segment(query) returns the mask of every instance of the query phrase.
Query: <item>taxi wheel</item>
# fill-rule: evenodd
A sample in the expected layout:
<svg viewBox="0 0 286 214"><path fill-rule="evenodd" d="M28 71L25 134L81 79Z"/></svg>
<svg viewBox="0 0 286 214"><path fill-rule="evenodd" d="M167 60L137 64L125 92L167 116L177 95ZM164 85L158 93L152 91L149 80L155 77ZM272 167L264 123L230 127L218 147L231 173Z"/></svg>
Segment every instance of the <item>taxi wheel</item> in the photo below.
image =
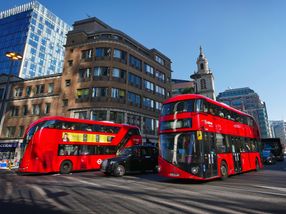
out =
<svg viewBox="0 0 286 214"><path fill-rule="evenodd" d="M113 172L114 176L120 177L124 175L125 174L125 170L124 166L120 165L117 165L114 170Z"/></svg>

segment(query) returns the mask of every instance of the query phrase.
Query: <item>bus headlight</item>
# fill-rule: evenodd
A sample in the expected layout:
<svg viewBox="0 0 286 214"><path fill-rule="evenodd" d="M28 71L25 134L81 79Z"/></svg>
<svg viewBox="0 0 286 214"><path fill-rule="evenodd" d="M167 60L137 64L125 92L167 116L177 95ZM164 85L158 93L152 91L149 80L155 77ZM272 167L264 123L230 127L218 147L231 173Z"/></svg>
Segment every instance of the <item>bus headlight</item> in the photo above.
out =
<svg viewBox="0 0 286 214"><path fill-rule="evenodd" d="M159 164L157 167L157 171L160 172L161 170L161 166Z"/></svg>
<svg viewBox="0 0 286 214"><path fill-rule="evenodd" d="M191 170L192 174L197 174L199 170L199 167L192 167Z"/></svg>

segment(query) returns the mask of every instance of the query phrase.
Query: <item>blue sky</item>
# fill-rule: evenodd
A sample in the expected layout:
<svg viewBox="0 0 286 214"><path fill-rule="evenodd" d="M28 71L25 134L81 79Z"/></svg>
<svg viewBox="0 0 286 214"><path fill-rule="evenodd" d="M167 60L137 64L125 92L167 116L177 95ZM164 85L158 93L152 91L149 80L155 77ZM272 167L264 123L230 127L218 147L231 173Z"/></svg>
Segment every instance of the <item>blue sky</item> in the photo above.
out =
<svg viewBox="0 0 286 214"><path fill-rule="evenodd" d="M275 120L286 119L286 101L285 97L286 87L286 11L286 0L241 0L237 1L223 0L111 0L40 0L38 1L70 25L75 21L95 16L112 27L124 32L148 48L156 48L172 60L172 78L183 79L188 79L196 68L196 62L199 52L199 47L202 46L215 77L216 95L230 87L232 88L249 87L259 94L260 98L266 102L269 120ZM0 11L28 2L28 0L1 0Z"/></svg>

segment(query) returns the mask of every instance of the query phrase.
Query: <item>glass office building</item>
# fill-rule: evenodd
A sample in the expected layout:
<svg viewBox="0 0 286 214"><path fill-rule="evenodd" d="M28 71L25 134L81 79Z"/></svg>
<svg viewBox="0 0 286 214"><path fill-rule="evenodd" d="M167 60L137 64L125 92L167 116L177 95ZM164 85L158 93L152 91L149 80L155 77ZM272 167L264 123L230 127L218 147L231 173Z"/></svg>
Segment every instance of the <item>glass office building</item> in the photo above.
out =
<svg viewBox="0 0 286 214"><path fill-rule="evenodd" d="M52 74L62 73L64 57L64 47L66 40L66 34L72 28L51 12L37 1L32 1L32 2L1 12L0 13L0 74L3 73L9 74L10 72L17 76L27 79ZM12 62L5 56L5 52L14 51L22 55L24 60Z"/></svg>
<svg viewBox="0 0 286 214"><path fill-rule="evenodd" d="M222 102L235 108L245 112L253 116L259 125L261 137L263 138L267 138L271 137L269 124L268 120L268 116L265 102L261 101L259 95L253 90L247 87L243 87L245 88L230 89L226 90L225 91L220 93L217 97L217 101Z"/></svg>

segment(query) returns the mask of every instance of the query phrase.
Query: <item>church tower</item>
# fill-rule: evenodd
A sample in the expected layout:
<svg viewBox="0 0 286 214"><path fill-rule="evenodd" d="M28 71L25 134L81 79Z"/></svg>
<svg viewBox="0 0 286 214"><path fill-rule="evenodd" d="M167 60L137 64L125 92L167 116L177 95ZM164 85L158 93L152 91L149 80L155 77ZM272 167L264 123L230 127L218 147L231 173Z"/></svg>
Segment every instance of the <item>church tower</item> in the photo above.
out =
<svg viewBox="0 0 286 214"><path fill-rule="evenodd" d="M194 79L195 83L195 93L203 95L212 99L215 100L216 96L215 98L214 80L214 77L211 71L208 67L208 61L206 58L202 49L202 47L200 47L200 54L198 58L196 63L197 65L197 72L196 70L192 76L191 74L191 78Z"/></svg>

